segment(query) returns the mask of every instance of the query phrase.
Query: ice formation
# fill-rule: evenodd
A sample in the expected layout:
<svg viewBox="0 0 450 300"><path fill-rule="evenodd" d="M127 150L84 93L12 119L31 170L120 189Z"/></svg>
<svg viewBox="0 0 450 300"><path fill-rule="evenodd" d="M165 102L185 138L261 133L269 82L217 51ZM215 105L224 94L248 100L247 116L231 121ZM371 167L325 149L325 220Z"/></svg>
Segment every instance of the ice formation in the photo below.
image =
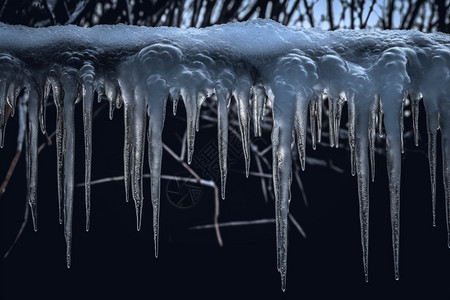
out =
<svg viewBox="0 0 450 300"><path fill-rule="evenodd" d="M142 173L145 144L148 138L155 255L158 255L161 162L163 153L161 137L167 101L172 101L174 114L180 98L186 107L188 163L192 160L201 104L208 96L217 100L219 161L222 195L224 199L227 173L228 110L233 98L237 108L247 175L250 167L250 128L252 122L255 135L261 135L260 125L265 105L271 107L273 114L272 140L276 222L277 266L281 274L282 290L286 288L287 256L287 227L292 176L292 150L296 141L302 169L305 168L307 125L311 128L313 149L321 141L322 109L325 101L329 110L329 133L331 147L338 147L341 112L346 101L348 109L352 175L356 175L359 190L361 237L365 277L368 281L369 208L369 178L374 179L374 151L376 134L385 127L391 210L391 219L395 277L399 279L400 191L401 154L403 150L403 107L405 99L411 99L416 145L418 141L418 103L422 100L426 108L433 209L433 221L436 195L436 137L438 128L441 132L447 226L449 231L450 220L450 36L438 33L428 34L412 31L387 31L349 30L329 31L292 29L269 20L256 20L245 23L230 24L201 29L153 28L119 25L84 28L73 26L59 26L39 29L0 24L0 143L3 147L8 107L19 112L21 128L18 139L21 146L26 132L28 196L35 230L37 230L37 180L38 176L37 141L39 127L45 133L45 103L51 91L57 110L57 166L59 209L67 246L67 266L70 267L73 210L75 130L74 106L82 101L85 138L86 230L89 230L91 162L92 139L91 132L94 95L106 96L110 105L110 118L115 108L124 107L125 136L124 143L124 172L127 201L130 193L135 203L138 231L141 224L143 201Z"/></svg>

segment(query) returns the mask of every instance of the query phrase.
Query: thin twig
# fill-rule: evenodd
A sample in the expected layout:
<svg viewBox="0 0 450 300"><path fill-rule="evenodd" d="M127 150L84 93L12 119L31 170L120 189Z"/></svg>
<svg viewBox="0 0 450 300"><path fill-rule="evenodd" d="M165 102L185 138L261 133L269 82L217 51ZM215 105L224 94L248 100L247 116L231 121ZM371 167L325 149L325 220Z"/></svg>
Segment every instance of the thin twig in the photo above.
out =
<svg viewBox="0 0 450 300"><path fill-rule="evenodd" d="M13 174L17 164L21 156L22 151L19 149L17 149L16 153L12 161L11 162L10 166L3 182L1 186L0 187L0 198L1 198L6 190L6 188Z"/></svg>
<svg viewBox="0 0 450 300"><path fill-rule="evenodd" d="M200 183L201 179L193 169L187 164L181 158L175 154L175 152L171 149L164 143L163 144L163 148L176 160L180 163L181 163L184 168L193 176L197 179L198 183L199 181Z"/></svg>
<svg viewBox="0 0 450 300"><path fill-rule="evenodd" d="M214 226L219 246L223 247L223 242L220 231L218 221L220 209L219 194L219 190L217 186L214 181L210 180L200 179L202 178L196 179L189 177L184 177L168 175L161 175L160 179L178 181L182 181L201 184L201 185L213 188L214 192L215 205L214 220ZM104 178L97 180L91 181L91 186L98 184L119 181L123 181L125 176L116 176L114 177ZM84 187L86 183L80 183L75 186L78 187ZM150 178L150 174L143 174L142 178Z"/></svg>
<svg viewBox="0 0 450 300"><path fill-rule="evenodd" d="M29 212L30 208L28 204L28 201L26 201L26 205L25 210L24 217L23 221L14 241L6 253L5 253L3 258L6 259L11 252L18 241L24 230L28 222Z"/></svg>

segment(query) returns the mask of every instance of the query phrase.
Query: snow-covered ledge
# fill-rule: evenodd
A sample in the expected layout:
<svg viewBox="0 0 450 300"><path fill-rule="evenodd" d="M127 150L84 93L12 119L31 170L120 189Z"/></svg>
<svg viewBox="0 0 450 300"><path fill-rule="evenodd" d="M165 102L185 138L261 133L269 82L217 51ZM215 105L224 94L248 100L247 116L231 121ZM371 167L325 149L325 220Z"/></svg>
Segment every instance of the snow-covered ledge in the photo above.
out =
<svg viewBox="0 0 450 300"><path fill-rule="evenodd" d="M339 126L343 102L348 101L349 133L352 173L357 177L359 193L362 251L365 275L368 279L369 177L374 178L374 152L375 136L384 121L386 136L395 276L398 280L400 183L403 124L403 106L406 98L411 99L416 143L418 139L418 104L421 99L426 107L433 208L435 203L436 141L437 130L441 129L447 224L449 230L450 221L450 36L438 33L426 34L414 31L390 31L346 30L332 31L291 29L268 20L256 20L245 23L230 24L201 29L155 28L119 25L84 28L73 26L33 28L0 24L0 145L3 146L7 114L18 110L21 126L17 147L22 147L24 132L28 137L27 157L29 203L32 209L34 229L37 230L37 196L38 156L37 141L39 126L45 133L45 104L51 90L57 110L58 189L60 208L67 246L67 265L70 266L74 180L75 123L73 106L82 101L85 138L85 164L87 229L89 229L92 109L95 93L106 96L112 109L124 106L125 130L124 160L126 193L128 198L130 185L136 209L138 231L140 226L143 203L142 174L145 141L148 134L155 255L158 247L161 159L163 151L161 137L167 100L172 100L175 112L178 100L182 99L186 107L188 163L192 160L201 104L208 97L216 98L218 110L218 133L222 195L224 199L227 170L228 108L233 97L236 102L248 176L250 161L250 119L256 135L261 135L260 123L265 105L273 108L273 175L276 203L277 264L285 290L287 265L287 227L292 171L292 146L295 138L303 169L305 165L306 128L311 125L313 149L321 138L323 101L328 100L330 144L338 146Z"/></svg>

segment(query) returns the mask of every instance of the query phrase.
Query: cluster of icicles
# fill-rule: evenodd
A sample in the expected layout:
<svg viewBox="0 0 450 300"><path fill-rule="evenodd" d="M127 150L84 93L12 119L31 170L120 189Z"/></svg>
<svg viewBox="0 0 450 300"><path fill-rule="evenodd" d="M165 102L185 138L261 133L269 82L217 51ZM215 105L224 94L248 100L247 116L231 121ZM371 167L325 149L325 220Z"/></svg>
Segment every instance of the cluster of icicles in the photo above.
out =
<svg viewBox="0 0 450 300"><path fill-rule="evenodd" d="M306 132L309 120L313 150L321 139L323 105L326 100L329 110L329 133L331 147L338 146L341 111L347 101L352 174L358 179L362 249L365 276L368 281L369 178L374 179L374 150L376 134L385 128L391 209L391 217L395 278L399 279L400 190L401 156L403 149L403 106L407 98L411 100L415 139L418 144L419 101L423 100L426 111L434 220L436 181L436 133L441 129L447 228L450 221L450 36L443 34L427 34L411 31L331 31L291 29L268 20L256 20L246 23L230 24L202 29L151 28L120 25L85 28L66 26L35 29L18 26L0 25L0 143L3 144L8 109L18 110L20 123L19 146L26 132L28 196L35 231L37 227L38 130L45 132L45 110L47 98L52 94L57 110L56 138L59 211L67 245L67 267L71 265L72 211L73 207L75 131L74 108L79 101L83 106L85 161L86 229L89 229L93 102L95 94L109 101L111 119L114 108L124 107L125 138L124 145L124 174L127 200L130 192L135 203L138 231L141 225L143 202L142 174L145 143L148 138L155 253L157 257L160 204L160 178L163 149L161 137L168 99L172 102L174 115L180 98L186 108L188 163L193 159L195 133L198 129L202 102L209 96L218 103L218 141L222 196L224 199L227 172L228 109L233 98L237 109L248 177L250 167L250 122L256 136L262 135L260 126L265 106L271 107L273 115L272 139L276 221L277 265L285 291L287 266L287 227L292 176L292 151L296 141L302 169L305 165Z"/></svg>

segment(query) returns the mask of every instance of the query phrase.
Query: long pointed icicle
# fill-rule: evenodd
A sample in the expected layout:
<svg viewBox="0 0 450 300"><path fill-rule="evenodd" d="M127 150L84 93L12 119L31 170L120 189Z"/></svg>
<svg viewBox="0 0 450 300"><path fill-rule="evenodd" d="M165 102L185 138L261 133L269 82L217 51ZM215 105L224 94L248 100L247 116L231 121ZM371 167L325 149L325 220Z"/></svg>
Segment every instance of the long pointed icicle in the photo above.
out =
<svg viewBox="0 0 450 300"><path fill-rule="evenodd" d="M290 194L290 185L292 174L292 158L291 149L295 107L296 100L294 96L280 90L275 96L274 101L284 101L284 109L280 109L274 102L273 117L272 143L273 159L273 174L275 193L276 227L277 237L277 263L278 269L281 275L281 287L284 292L286 288L287 262L288 230L287 226L289 210Z"/></svg>
<svg viewBox="0 0 450 300"><path fill-rule="evenodd" d="M71 264L72 232L73 205L74 195L74 181L75 137L75 125L74 118L75 102L79 92L78 84L71 69L63 71L61 79L64 90L64 138L65 142L64 165L64 204L63 208L64 214L64 232L66 243L66 257L67 267L70 268Z"/></svg>
<svg viewBox="0 0 450 300"><path fill-rule="evenodd" d="M428 156L430 175L431 186L432 214L432 222L433 226L436 226L436 153L437 141L438 115L438 110L435 104L436 103L435 99L428 99L424 102L426 113L426 117L428 140Z"/></svg>
<svg viewBox="0 0 450 300"><path fill-rule="evenodd" d="M80 75L82 79L83 83L83 112L84 132L85 154L85 196L86 218L86 231L89 231L90 225L90 211L91 203L90 199L91 189L91 169L92 147L92 116L94 97L94 69L90 63L86 63L80 70Z"/></svg>
<svg viewBox="0 0 450 300"><path fill-rule="evenodd" d="M133 198L136 206L137 228L138 232L140 229L142 220L143 198L143 180L142 182L144 152L145 148L145 142L146 124L147 122L145 97L143 93L140 89L136 89L135 94L136 99L135 103L134 114L132 117L132 126L131 133L133 136L133 146L131 172L131 182Z"/></svg>
<svg viewBox="0 0 450 300"><path fill-rule="evenodd" d="M448 248L450 248L450 101L447 95L441 97L439 103L439 110L441 115L440 122L441 136L441 140L443 171L444 191L445 195L446 225L447 229L447 240Z"/></svg>
<svg viewBox="0 0 450 300"><path fill-rule="evenodd" d="M52 70L49 72L49 76L47 80L50 84L52 89L53 97L56 109L56 139L57 161L57 176L58 198L58 208L59 224L63 224L63 210L62 205L64 194L64 185L63 181L64 177L64 156L65 150L64 127L64 100L63 102L64 93L63 88L61 82L57 78L59 75L56 70Z"/></svg>
<svg viewBox="0 0 450 300"><path fill-rule="evenodd" d="M148 139L148 151L151 185L151 198L153 210L153 223L154 245L155 257L158 258L159 246L159 226L160 204L160 190L161 170L163 150L162 141L162 135L164 123L164 117L166 109L168 89L152 89L150 85L147 89L147 96L149 103L148 116L149 116Z"/></svg>
<svg viewBox="0 0 450 300"><path fill-rule="evenodd" d="M28 136L28 146L29 168L28 196L28 200L31 210L34 230L37 231L37 195L38 173L38 142L39 120L39 105L42 94L39 87L36 83L30 83L29 87L28 118L28 124L27 128Z"/></svg>
<svg viewBox="0 0 450 300"><path fill-rule="evenodd" d="M354 104L349 103L349 106L355 106L357 114L355 114L355 125L356 135L359 137L355 140L354 151L355 155L354 162L357 176L359 203L359 209L361 232L361 241L363 256L363 265L365 277L365 281L368 282L368 264L369 242L369 172L370 174L368 153L369 137L368 139L370 108L370 98L364 98L365 96L358 94L354 100Z"/></svg>
<svg viewBox="0 0 450 300"><path fill-rule="evenodd" d="M237 110L240 128L243 149L245 161L246 176L248 179L250 167L250 142L249 138L250 134L249 103L251 84L250 78L247 76L243 76L238 79L238 85L235 91L233 91L233 95L236 101L237 106Z"/></svg>
<svg viewBox="0 0 450 300"><path fill-rule="evenodd" d="M230 97L230 93L221 87L216 87L216 93L218 105L218 144L219 158L219 162L221 181L221 195L222 199L225 199L226 184L227 174L227 163L228 141L228 117L227 98Z"/></svg>
<svg viewBox="0 0 450 300"><path fill-rule="evenodd" d="M124 102L124 125L125 129L124 140L124 151L123 155L124 159L124 180L125 188L126 202L129 202L130 192L130 185L132 158L131 153L132 155L133 139L131 129L132 118L134 113L134 107L133 103L130 103L132 95L131 96L129 91L122 88L123 92Z"/></svg>
<svg viewBox="0 0 450 300"><path fill-rule="evenodd" d="M400 115L401 111L401 104L402 94L391 94L387 93L381 96L381 101L386 109L384 113L384 121L386 133L386 147L387 163L390 197L391 226L392 228L392 240L394 260L394 267L395 279L399 281L399 256L400 234L400 192L401 170L401 123L400 125L401 119Z"/></svg>

